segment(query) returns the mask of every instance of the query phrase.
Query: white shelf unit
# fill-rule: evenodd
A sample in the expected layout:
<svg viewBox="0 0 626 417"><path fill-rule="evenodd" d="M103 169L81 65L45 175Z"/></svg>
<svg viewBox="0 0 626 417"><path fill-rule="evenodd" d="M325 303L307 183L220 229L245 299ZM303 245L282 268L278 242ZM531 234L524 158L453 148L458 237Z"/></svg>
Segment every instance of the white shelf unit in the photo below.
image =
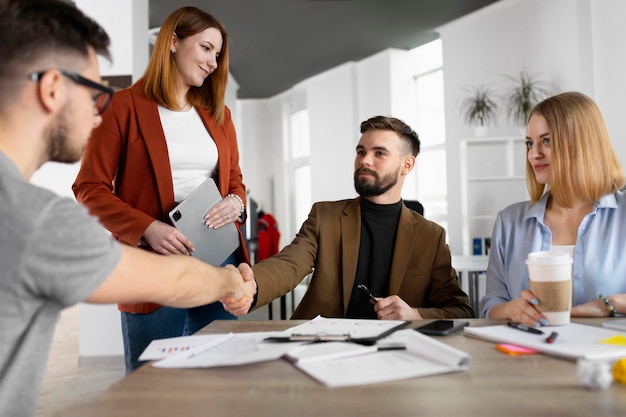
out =
<svg viewBox="0 0 626 417"><path fill-rule="evenodd" d="M525 138L513 136L511 137L471 138L460 140L460 158L461 192L463 239L463 254L468 255L473 254L472 247L473 238L482 238L491 237L494 222L498 212L514 202L528 200L525 178L525 165L526 159Z"/></svg>

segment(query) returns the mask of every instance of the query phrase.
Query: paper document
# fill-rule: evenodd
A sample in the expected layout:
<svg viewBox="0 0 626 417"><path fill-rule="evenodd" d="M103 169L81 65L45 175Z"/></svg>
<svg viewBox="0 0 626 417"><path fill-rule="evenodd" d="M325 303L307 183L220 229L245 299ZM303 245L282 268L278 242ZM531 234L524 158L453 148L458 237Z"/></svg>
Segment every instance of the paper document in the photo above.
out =
<svg viewBox="0 0 626 417"><path fill-rule="evenodd" d="M290 328L284 331L282 336L275 337L275 341L301 340L327 340L352 341L365 344L371 344L405 326L411 322L400 320L353 319L337 318L326 318L319 316L305 323Z"/></svg>
<svg viewBox="0 0 626 417"><path fill-rule="evenodd" d="M413 330L394 330L407 322L399 321L332 319L319 317L281 332L234 333L191 336L157 340L153 341L140 356L141 360L161 359L151 365L160 368L201 368L240 365L285 358L315 379L331 387L369 384L463 370L469 366L470 358L468 354ZM374 341L363 344L346 341L333 342L289 341L283 343L275 341L296 334L318 335L323 334L345 334L356 339Z"/></svg>
<svg viewBox="0 0 626 417"><path fill-rule="evenodd" d="M396 332L381 341L385 343L403 344L407 350L387 350L336 359L317 361L299 361L294 365L315 379L330 387L352 386L406 379L450 372L460 371L468 368L471 360L469 354L415 331L411 329L404 329Z"/></svg>
<svg viewBox="0 0 626 417"><path fill-rule="evenodd" d="M219 334L215 335L208 335L192 336L176 337L163 339L153 340L144 351L138 359L141 361L161 359L185 352L189 354L199 347L211 347L231 338L231 334Z"/></svg>
<svg viewBox="0 0 626 417"><path fill-rule="evenodd" d="M284 356L288 350L295 348L304 343L279 344L275 343L264 343L263 339L276 334L278 332L256 332L254 333L233 333L226 335L208 335L194 336L194 338L205 338L207 343L199 343L191 349L167 357L153 364L152 366L162 368L201 368L240 365L278 359ZM141 357L150 357L144 352Z"/></svg>
<svg viewBox="0 0 626 417"><path fill-rule="evenodd" d="M367 346L350 342L323 342L319 343L314 343L303 345L290 350L286 354L286 359L294 363L300 364L308 362L316 362L342 358L377 352L379 347L372 345Z"/></svg>
<svg viewBox="0 0 626 417"><path fill-rule="evenodd" d="M607 320L603 322L602 321L602 326L607 328L614 329L621 331L622 333L626 332L626 319L614 319L612 320Z"/></svg>
<svg viewBox="0 0 626 417"><path fill-rule="evenodd" d="M503 325L479 327L464 327L465 335L471 336L498 343L511 343L540 351L544 353L573 360L580 358L592 360L616 360L626 356L626 347L601 342L621 333L605 328L574 323L561 326L553 326L541 329L546 333L541 335L525 332ZM558 336L553 343L546 343L545 339L552 332L557 332Z"/></svg>

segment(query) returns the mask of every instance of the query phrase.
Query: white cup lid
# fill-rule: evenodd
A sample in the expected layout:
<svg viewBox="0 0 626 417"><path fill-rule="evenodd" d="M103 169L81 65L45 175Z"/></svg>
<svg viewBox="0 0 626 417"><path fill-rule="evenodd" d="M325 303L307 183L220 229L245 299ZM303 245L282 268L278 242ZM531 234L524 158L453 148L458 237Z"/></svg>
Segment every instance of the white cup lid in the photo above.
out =
<svg viewBox="0 0 626 417"><path fill-rule="evenodd" d="M570 263L574 262L569 254L564 252L552 251L540 251L529 253L525 264L533 263L531 264L552 265Z"/></svg>

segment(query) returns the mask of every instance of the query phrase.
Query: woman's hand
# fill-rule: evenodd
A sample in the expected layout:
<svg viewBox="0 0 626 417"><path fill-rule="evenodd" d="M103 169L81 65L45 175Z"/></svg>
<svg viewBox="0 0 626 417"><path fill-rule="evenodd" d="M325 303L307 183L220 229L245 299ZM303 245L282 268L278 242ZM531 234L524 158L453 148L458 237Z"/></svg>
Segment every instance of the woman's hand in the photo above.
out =
<svg viewBox="0 0 626 417"><path fill-rule="evenodd" d="M243 209L242 202L236 197L229 195L212 207L205 215L205 225L214 229L217 229L238 220Z"/></svg>
<svg viewBox="0 0 626 417"><path fill-rule="evenodd" d="M529 291L523 290L520 298L494 306L490 311L489 318L497 318L508 319L514 322L524 324L530 326L537 327L549 325L547 320L535 307L538 303L538 301L534 295Z"/></svg>
<svg viewBox="0 0 626 417"><path fill-rule="evenodd" d="M609 310L602 300L598 299L579 305L573 307L571 311L571 317L609 317ZM622 314L626 311L624 307L626 304L626 294L616 294L606 297L614 308L616 313Z"/></svg>
<svg viewBox="0 0 626 417"><path fill-rule="evenodd" d="M166 255L175 254L182 254L189 255L194 249L192 242L182 233L172 226L158 220L154 220L148 227L144 233L143 237L147 244L157 253Z"/></svg>

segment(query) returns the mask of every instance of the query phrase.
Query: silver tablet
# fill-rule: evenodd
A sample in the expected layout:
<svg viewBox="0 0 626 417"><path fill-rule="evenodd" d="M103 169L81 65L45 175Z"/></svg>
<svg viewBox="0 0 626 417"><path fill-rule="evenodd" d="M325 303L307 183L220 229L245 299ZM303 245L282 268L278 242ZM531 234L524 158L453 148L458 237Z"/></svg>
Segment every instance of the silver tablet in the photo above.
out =
<svg viewBox="0 0 626 417"><path fill-rule="evenodd" d="M184 234L194 244L195 250L191 255L218 267L232 254L239 245L239 236L236 226L232 223L217 229L207 228L204 223L204 216L208 210L223 199L213 179L209 178L205 181L177 206L168 213L173 225Z"/></svg>

